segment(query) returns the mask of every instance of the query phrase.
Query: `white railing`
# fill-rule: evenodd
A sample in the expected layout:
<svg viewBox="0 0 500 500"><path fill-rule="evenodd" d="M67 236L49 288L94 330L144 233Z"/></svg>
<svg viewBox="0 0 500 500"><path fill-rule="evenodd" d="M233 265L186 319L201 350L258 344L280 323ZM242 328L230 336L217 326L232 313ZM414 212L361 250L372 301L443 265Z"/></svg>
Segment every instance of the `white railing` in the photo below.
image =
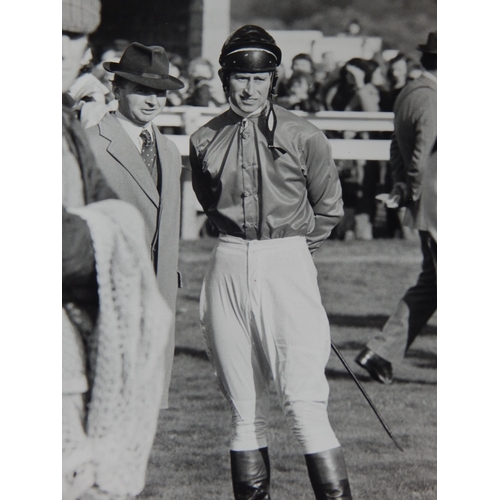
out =
<svg viewBox="0 0 500 500"><path fill-rule="evenodd" d="M348 112L322 111L312 114L300 111L294 111L298 116L302 116L322 130L327 131L378 132L392 132L394 113L380 112ZM225 109L184 106L168 108L154 120L158 126L178 129L182 134L166 134L178 147L182 156L189 156L189 135L214 117L220 114ZM364 140L360 139L329 139L332 147L332 155L334 159L341 160L351 159L360 160L389 160L390 141L375 139Z"/></svg>

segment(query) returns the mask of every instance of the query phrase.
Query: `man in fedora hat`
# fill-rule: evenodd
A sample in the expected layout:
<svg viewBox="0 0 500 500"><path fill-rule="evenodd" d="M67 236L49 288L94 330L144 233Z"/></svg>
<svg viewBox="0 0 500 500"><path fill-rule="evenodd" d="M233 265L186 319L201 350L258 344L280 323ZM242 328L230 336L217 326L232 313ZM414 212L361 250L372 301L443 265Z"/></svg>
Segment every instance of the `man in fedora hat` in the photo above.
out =
<svg viewBox="0 0 500 500"><path fill-rule="evenodd" d="M184 83L169 74L169 60L165 49L160 46L146 46L136 42L126 48L119 62L104 62L102 67L114 74L113 91L118 103L118 111L106 115L97 125L86 130L90 143L98 164L109 184L119 197L135 206L143 216L146 226L146 238L162 295L171 309L175 311L176 296L181 277L177 272L180 217L180 178L182 165L179 151L172 141L163 136L152 122L161 112L166 105L167 91L183 88ZM163 406L168 406L168 394L175 341L172 334L166 352L167 365Z"/></svg>
<svg viewBox="0 0 500 500"><path fill-rule="evenodd" d="M356 358L356 362L368 372L372 378L382 383L388 384L392 382L392 364L402 361L407 350L437 309L437 208L436 180L437 174L437 33L430 32L426 44L417 46L422 53L421 61L424 71L420 77L405 86L396 100L394 108L395 117L394 132L392 137L390 162L394 183L394 187L387 202L388 206L397 207L406 207L404 224L419 230L423 258L422 269L415 286L408 289L380 333L376 334Z"/></svg>
<svg viewBox="0 0 500 500"><path fill-rule="evenodd" d="M352 498L341 446L329 422L327 409L329 386L324 373L330 354L330 329L327 316L321 302L312 255L327 237L343 215L340 183L328 140L323 133L307 121L271 102L282 52L271 36L259 26L245 25L231 35L221 49L219 74L231 108L192 134L190 155L194 190L206 213L221 233L206 274L201 295L200 314L208 353L223 391L232 408L230 455L234 496L237 500L270 499L270 469L267 441L270 380L274 380L287 419L304 455L316 499L337 498L347 500Z"/></svg>

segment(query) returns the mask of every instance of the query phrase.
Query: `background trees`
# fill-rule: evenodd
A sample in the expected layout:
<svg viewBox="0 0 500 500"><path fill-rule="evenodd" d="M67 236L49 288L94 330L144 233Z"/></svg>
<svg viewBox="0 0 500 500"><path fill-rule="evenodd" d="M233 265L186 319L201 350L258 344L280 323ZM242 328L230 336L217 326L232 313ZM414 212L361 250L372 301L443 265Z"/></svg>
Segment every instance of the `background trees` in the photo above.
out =
<svg viewBox="0 0 500 500"><path fill-rule="evenodd" d="M332 36L346 31L349 21L357 19L362 28L361 35L372 36L380 36L384 42L384 48L392 48L411 53L417 44L425 42L428 32L436 29L437 19L437 9L436 0L275 0L271 2L259 0L231 0L231 25L235 29L243 24L252 23L258 24L267 29L312 29L322 31L325 36Z"/></svg>

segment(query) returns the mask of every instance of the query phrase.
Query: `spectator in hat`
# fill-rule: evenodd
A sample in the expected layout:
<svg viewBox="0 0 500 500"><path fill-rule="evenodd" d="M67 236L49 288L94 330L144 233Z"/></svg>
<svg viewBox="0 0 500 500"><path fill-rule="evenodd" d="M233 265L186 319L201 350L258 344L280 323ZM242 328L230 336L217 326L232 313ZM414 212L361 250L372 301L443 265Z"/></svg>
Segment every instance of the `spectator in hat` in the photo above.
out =
<svg viewBox="0 0 500 500"><path fill-rule="evenodd" d="M63 103L62 119L62 500L95 499L125 500L141 492L145 482L145 469L155 433L162 388L164 357L158 354L165 346L173 316L160 294L143 237L143 222L135 207L117 199L96 164L83 130L72 109ZM63 102L67 102L67 95L87 57L88 35L96 29L100 21L100 4L98 0L62 0L62 82Z"/></svg>
<svg viewBox="0 0 500 500"><path fill-rule="evenodd" d="M369 373L372 378L382 383L389 384L393 381L392 364L401 362L410 346L437 309L437 228L436 205L437 147L437 34L432 32L428 36L427 43L418 47L422 53L421 61L424 71L420 77L405 86L396 100L394 108L395 118L395 129L392 137L390 161L394 185L386 205L397 207L406 207L406 214L403 223L410 227L418 229L421 243L422 257L422 269L415 286L408 289L380 333L376 334L356 358L356 362Z"/></svg>
<svg viewBox="0 0 500 500"><path fill-rule="evenodd" d="M142 215L146 226L146 241L157 277L161 293L172 311L175 310L177 290L181 282L177 267L180 225L180 195L181 157L175 144L164 136L152 122L165 108L168 91L181 89L185 85L178 79L169 74L169 57L162 46L148 46L135 42L127 47L119 62L104 62L102 67L114 75L113 92L118 102L117 112L106 115L96 126L87 129L87 134L98 165L109 184L121 199L133 204ZM165 391L162 406L168 407L168 396L175 341L171 335L166 353Z"/></svg>
<svg viewBox="0 0 500 500"><path fill-rule="evenodd" d="M267 440L270 380L274 379L286 417L303 453L316 499L337 498L348 500L352 498L341 446L328 420L328 383L325 377L325 367L329 357L330 331L327 317L321 302L312 255L328 236L343 214L340 184L328 141L323 133L310 123L271 101L282 52L268 32L258 26L246 25L234 32L226 41L221 49L219 74L231 108L206 124L191 136L190 157L194 190L205 212L220 232L204 281L200 302L201 322L208 352L221 387L230 404L232 413L230 455L234 496L236 500L270 499L270 467Z"/></svg>

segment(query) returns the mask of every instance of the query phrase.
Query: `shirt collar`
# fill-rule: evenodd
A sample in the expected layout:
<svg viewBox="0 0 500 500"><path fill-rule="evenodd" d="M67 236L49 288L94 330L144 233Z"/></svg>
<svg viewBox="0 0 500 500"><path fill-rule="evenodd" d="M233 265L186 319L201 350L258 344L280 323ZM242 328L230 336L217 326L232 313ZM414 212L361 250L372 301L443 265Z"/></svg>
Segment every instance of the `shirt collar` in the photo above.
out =
<svg viewBox="0 0 500 500"><path fill-rule="evenodd" d="M154 136L151 121L142 127L137 125L132 122L118 110L115 113L116 118L118 119L128 134L133 140L137 139L144 130L148 131L153 139L154 141Z"/></svg>
<svg viewBox="0 0 500 500"><path fill-rule="evenodd" d="M428 78L437 83L437 76L427 71L425 71L421 74L424 76Z"/></svg>

